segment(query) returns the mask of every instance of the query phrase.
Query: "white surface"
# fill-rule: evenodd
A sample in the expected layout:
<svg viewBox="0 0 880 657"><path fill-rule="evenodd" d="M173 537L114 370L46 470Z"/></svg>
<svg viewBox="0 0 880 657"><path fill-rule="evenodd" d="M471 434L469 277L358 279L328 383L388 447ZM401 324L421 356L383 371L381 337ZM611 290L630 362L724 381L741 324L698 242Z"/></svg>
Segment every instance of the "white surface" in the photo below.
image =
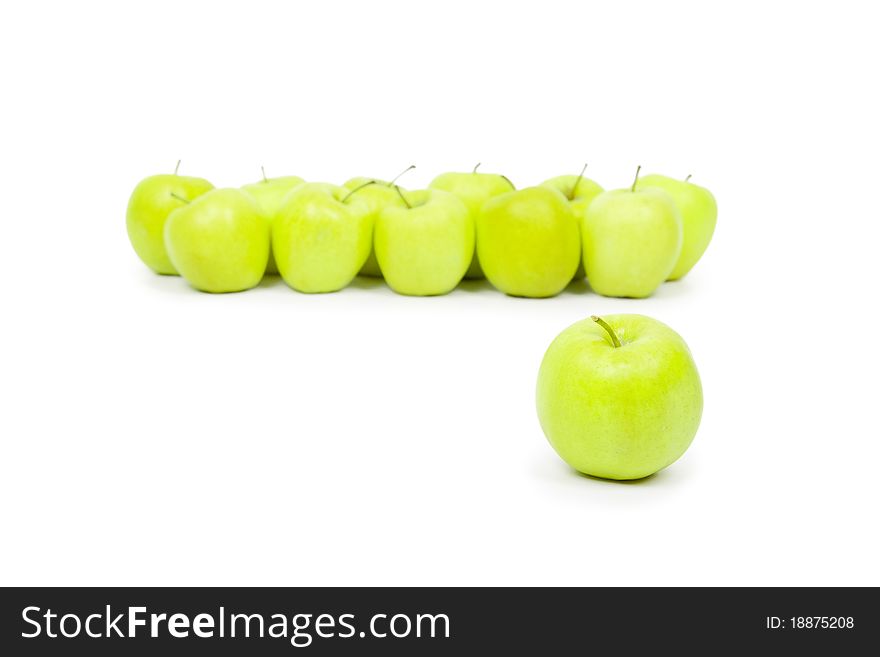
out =
<svg viewBox="0 0 880 657"><path fill-rule="evenodd" d="M464 2L180 3L6 3L0 11L0 52L3 62L2 151L2 441L0 581L4 584L879 584L877 517L877 371L878 107L875 66L880 54L868 3L741 3L722 10L705 3ZM704 184L715 192L721 212L715 241L692 275L646 301L608 300L579 287L551 300L517 300L476 284L442 298L403 298L365 281L337 294L304 297L275 280L249 293L211 297L147 272L130 249L123 224L127 196L140 177L172 169L182 157L181 173L203 175L219 185L241 185L267 172L340 182L352 175L390 176L414 161L406 186L421 187L441 171L468 169L477 161L525 186L581 167L606 187L629 185L636 164ZM585 315L637 311L666 321L688 340L702 374L706 398L703 425L689 453L671 468L642 483L616 484L576 476L559 461L540 432L533 403L535 377L544 349L559 331Z"/></svg>

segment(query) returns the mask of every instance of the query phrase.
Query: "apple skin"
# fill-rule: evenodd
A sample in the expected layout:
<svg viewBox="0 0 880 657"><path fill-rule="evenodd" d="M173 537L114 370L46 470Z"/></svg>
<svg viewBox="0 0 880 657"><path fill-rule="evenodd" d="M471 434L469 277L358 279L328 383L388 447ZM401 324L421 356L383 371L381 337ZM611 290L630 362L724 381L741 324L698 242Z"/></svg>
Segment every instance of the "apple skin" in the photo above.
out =
<svg viewBox="0 0 880 657"><path fill-rule="evenodd" d="M358 199L358 192L342 202L352 191L344 187L326 183L305 183L291 191L285 199L272 224L272 243L279 272L287 284L298 291L308 293L321 293L337 291L347 286L357 274L369 255L372 238L373 224L369 206Z"/></svg>
<svg viewBox="0 0 880 657"><path fill-rule="evenodd" d="M581 219L586 213L587 208L594 198L605 191L601 185L586 177L581 177L579 181L577 175L562 175L543 181L541 185L558 191L564 195L569 201L578 218Z"/></svg>
<svg viewBox="0 0 880 657"><path fill-rule="evenodd" d="M292 189L305 182L302 178L295 176L283 176L272 178L265 178L257 182L245 185L241 189L251 195L256 202L258 209L270 225L278 209L286 196ZM266 273L271 274L278 274L274 256L270 250L269 260L267 264Z"/></svg>
<svg viewBox="0 0 880 657"><path fill-rule="evenodd" d="M515 190L515 186L505 177L501 175L473 171L471 172L449 172L441 174L434 178L428 188L442 190L454 194L463 202L468 209L474 223L484 203L491 198ZM482 270L477 253L475 249L469 268L465 275L466 279L482 279L486 276Z"/></svg>
<svg viewBox="0 0 880 657"><path fill-rule="evenodd" d="M709 190L684 180L679 180L657 174L642 176L637 183L636 189L656 188L664 191L671 196L681 215L683 226L683 243L680 256L672 271L667 280L678 280L687 274L700 259L711 241L717 221L717 206L715 198Z"/></svg>
<svg viewBox="0 0 880 657"><path fill-rule="evenodd" d="M186 204L175 196L191 201L215 188L210 182L202 178L182 176L175 174L161 174L145 178L135 187L129 200L126 215L127 232L131 243L136 253L143 262L156 273L166 275L178 275L177 271L169 259L164 240L164 225L170 213Z"/></svg>
<svg viewBox="0 0 880 657"><path fill-rule="evenodd" d="M406 207L400 196L390 183L379 179L363 177L355 177L345 182L343 186L350 190L361 188L355 195L361 203L367 204L374 226L379 214L386 206L399 207ZM374 246L371 242L370 254L358 274L364 276L381 278L383 275L378 263L375 252Z"/></svg>
<svg viewBox="0 0 880 657"><path fill-rule="evenodd" d="M579 221L579 225L586 213L587 208L594 198L605 191L603 187L591 179L582 176L570 175L562 175L544 181L540 185L560 191L569 201ZM580 279L585 277L585 271L582 258L574 277Z"/></svg>
<svg viewBox="0 0 880 657"><path fill-rule="evenodd" d="M260 212L251 196L238 189L216 189L173 211L165 223L165 241L171 261L188 283L198 290L214 293L237 292L255 287L263 277L270 252L270 239L269 224Z"/></svg>
<svg viewBox="0 0 880 657"><path fill-rule="evenodd" d="M411 208L388 205L380 212L375 226L374 247L378 262L387 283L395 292L406 295L425 296L446 294L455 288L464 276L473 258L475 235L474 222L466 205L455 195L438 189L403 192Z"/></svg>
<svg viewBox="0 0 880 657"><path fill-rule="evenodd" d="M587 319L576 323L558 335L547 350L539 370L536 400L540 424L549 442L563 460L579 472L597 477L620 480L637 479L649 476L673 463L687 450L697 432L703 408L703 394L699 375L687 345L677 333L663 323L643 315L622 314L603 316L623 345L615 348L607 331L594 321Z"/></svg>
<svg viewBox="0 0 880 657"><path fill-rule="evenodd" d="M531 187L493 197L484 204L477 219L477 248L479 260L487 279L499 290L509 295L540 298L554 296L563 290L572 279L578 266L581 248L577 219L566 198L560 192L544 187Z"/></svg>
<svg viewBox="0 0 880 657"><path fill-rule="evenodd" d="M667 279L680 255L682 242L682 220L672 198L664 192L654 189L635 190L621 189L602 193L592 201L581 224L583 259L587 277L593 290L602 296L640 298L648 297Z"/></svg>

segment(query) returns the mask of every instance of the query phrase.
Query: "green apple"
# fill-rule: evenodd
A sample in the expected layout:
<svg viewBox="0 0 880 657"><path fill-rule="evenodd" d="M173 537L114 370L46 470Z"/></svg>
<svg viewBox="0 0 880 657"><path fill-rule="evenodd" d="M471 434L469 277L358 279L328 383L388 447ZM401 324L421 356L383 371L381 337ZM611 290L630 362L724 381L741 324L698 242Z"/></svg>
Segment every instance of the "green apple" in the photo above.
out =
<svg viewBox="0 0 880 657"><path fill-rule="evenodd" d="M169 259L164 242L164 225L170 213L185 204L185 200L191 200L213 189L213 185L205 179L178 175L179 160L174 173L155 175L144 179L136 186L129 200L126 215L127 232L131 243L139 258L157 274L174 275L178 273Z"/></svg>
<svg viewBox="0 0 880 657"><path fill-rule="evenodd" d="M690 175L683 181L655 174L639 178L637 189L657 188L664 191L672 197L681 215L683 226L683 242L680 256L667 280L678 280L688 273L701 257L710 243L715 229L717 217L717 205L714 197L709 190L689 182Z"/></svg>
<svg viewBox="0 0 880 657"><path fill-rule="evenodd" d="M360 201L358 191L327 183L304 183L291 191L285 199L272 224L272 244L279 272L288 285L301 292L316 293L337 291L347 286L357 274L369 255L372 238L373 224L369 205Z"/></svg>
<svg viewBox="0 0 880 657"><path fill-rule="evenodd" d="M441 190L455 194L466 205L474 222L476 222L479 213L484 203L491 198L515 190L515 186L507 177L498 174L478 173L479 162L471 172L450 172L439 175L429 184L429 188ZM472 279L483 279L484 275L477 254L475 250L465 278Z"/></svg>
<svg viewBox="0 0 880 657"><path fill-rule="evenodd" d="M703 405L701 381L687 345L677 333L663 323L643 315L621 314L581 321L569 327L556 337L545 354L538 375L536 401L540 424L550 444L564 461L581 473L603 478L625 480L647 477L676 461L689 447L699 427Z"/></svg>
<svg viewBox="0 0 880 657"><path fill-rule="evenodd" d="M242 291L256 286L264 275L270 251L270 235L268 222L261 213L250 195L238 189L217 189L202 195L172 212L165 223L165 242L171 262L184 278L195 288L207 292L218 293Z"/></svg>
<svg viewBox="0 0 880 657"><path fill-rule="evenodd" d="M263 169L263 179L255 183L244 185L241 189L253 196L259 210L266 220L271 224L277 211L285 197L291 190L304 182L302 178L295 176L287 176L271 178L267 178ZM273 254L271 252L265 273L274 274L278 273Z"/></svg>
<svg viewBox="0 0 880 657"><path fill-rule="evenodd" d="M395 183L402 176L416 167L411 165L389 181L376 178L362 177L354 177L345 182L342 186L350 190L361 190L359 199L370 206L373 225L382 209L388 205L404 206L400 196L395 190ZM358 275L382 278L382 273L377 260L372 242L370 253Z"/></svg>
<svg viewBox="0 0 880 657"><path fill-rule="evenodd" d="M605 296L641 298L649 296L668 278L680 255L682 242L682 219L672 199L666 192L652 188L637 189L638 172L631 188L603 192L592 201L581 224L583 259L587 277L594 291Z"/></svg>
<svg viewBox="0 0 880 657"><path fill-rule="evenodd" d="M594 198L605 191L598 183L584 176L586 164L579 175L562 175L543 181L541 185L561 192L569 202L580 220L585 216L587 208Z"/></svg>
<svg viewBox="0 0 880 657"><path fill-rule="evenodd" d="M591 179L584 177L587 165L585 164L579 175L562 175L544 181L541 185L560 191L570 203L580 223L586 213L587 208L594 198L604 191L600 185ZM582 258L574 277L581 280L585 275Z"/></svg>
<svg viewBox="0 0 880 657"><path fill-rule="evenodd" d="M549 297L558 294L572 280L580 259L580 240L577 219L568 201L560 192L544 187L531 187L493 197L484 204L477 218L477 249L479 261L488 280L498 289L513 296L536 297Z"/></svg>
<svg viewBox="0 0 880 657"><path fill-rule="evenodd" d="M395 182L403 175L416 167L411 165L389 182L379 179L363 177L355 177L345 182L343 186L350 190L359 190L358 199L369 207L372 220L374 226L379 214L386 206L406 207L395 187ZM376 257L374 248L371 241L370 254L358 274L371 277L383 277Z"/></svg>
<svg viewBox="0 0 880 657"><path fill-rule="evenodd" d="M467 207L456 195L440 190L429 189L408 192L398 191L404 203L403 207L388 205L379 213L374 232L374 247L378 262L388 285L397 293L421 296L447 294L460 282L472 261L474 249L475 232L473 220Z"/></svg>

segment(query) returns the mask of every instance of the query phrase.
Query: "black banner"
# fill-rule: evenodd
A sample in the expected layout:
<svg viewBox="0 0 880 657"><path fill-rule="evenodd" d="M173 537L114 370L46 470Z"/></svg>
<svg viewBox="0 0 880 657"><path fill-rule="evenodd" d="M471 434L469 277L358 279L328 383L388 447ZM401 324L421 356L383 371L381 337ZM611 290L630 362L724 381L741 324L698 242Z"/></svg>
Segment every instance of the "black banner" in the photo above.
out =
<svg viewBox="0 0 880 657"><path fill-rule="evenodd" d="M392 655L452 655L464 650L513 651L517 654L555 654L562 651L586 653L602 649L630 655L635 650L715 652L719 649L801 650L800 654L856 654L856 647L876 645L878 621L877 589L809 588L780 589L656 588L645 589L607 588L504 588L500 589L424 588L28 588L2 590L0 654L7 655L188 655L278 655L304 653L315 655L373 654Z"/></svg>

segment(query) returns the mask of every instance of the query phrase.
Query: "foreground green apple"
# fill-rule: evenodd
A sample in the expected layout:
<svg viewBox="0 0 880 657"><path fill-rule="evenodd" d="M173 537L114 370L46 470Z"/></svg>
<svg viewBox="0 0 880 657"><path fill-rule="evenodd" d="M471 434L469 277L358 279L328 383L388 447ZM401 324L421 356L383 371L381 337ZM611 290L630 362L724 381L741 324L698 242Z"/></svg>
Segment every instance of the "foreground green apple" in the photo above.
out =
<svg viewBox="0 0 880 657"><path fill-rule="evenodd" d="M404 207L388 206L380 212L374 231L374 247L378 262L388 285L399 294L424 296L447 294L460 282L473 258L475 234L474 224L468 209L458 197L448 192L430 189L408 192L399 191Z"/></svg>
<svg viewBox="0 0 880 657"><path fill-rule="evenodd" d="M572 279L578 266L581 248L577 220L569 203L561 193L544 187L531 187L493 197L484 204L477 219L477 248L479 261L488 280L498 289L513 296L536 297L549 297L560 293Z"/></svg>
<svg viewBox="0 0 880 657"><path fill-rule="evenodd" d="M251 196L239 189L218 189L209 192L173 211L165 223L165 242L171 262L183 277L195 288L207 292L218 293L242 291L256 286L264 275L270 251L270 237L268 221L261 214Z"/></svg>
<svg viewBox="0 0 880 657"><path fill-rule="evenodd" d="M682 220L672 198L664 192L653 188L638 189L635 181L631 188L605 192L597 196L590 205L581 225L583 248L583 260L587 277L594 291L605 296L642 298L649 296L668 278L680 256L682 241Z"/></svg>
<svg viewBox="0 0 880 657"><path fill-rule="evenodd" d="M405 207L403 200L395 188L395 183L402 175L415 168L415 164L410 166L390 181L363 177L355 177L345 182L343 186L350 190L359 190L357 199L367 205L373 226L379 214L385 207L391 206L396 207ZM372 242L371 244L370 254L359 272L360 275L372 277L382 277L383 275L377 260Z"/></svg>
<svg viewBox="0 0 880 657"><path fill-rule="evenodd" d="M689 182L690 176L683 181L655 174L642 177L638 182L637 189L657 188L664 191L671 196L681 215L683 226L683 242L680 256L667 280L677 280L687 274L702 256L709 244L715 229L717 217L717 205L714 197L709 190Z"/></svg>
<svg viewBox="0 0 880 657"><path fill-rule="evenodd" d="M291 191L285 199L272 224L272 244L279 272L287 284L300 292L317 293L337 291L347 286L357 274L369 255L373 229L370 207L358 199L359 191L326 183L304 183Z"/></svg>
<svg viewBox="0 0 880 657"><path fill-rule="evenodd" d="M591 179L584 177L587 165L585 164L579 175L562 175L544 181L541 185L550 188L555 189L563 194L569 202L580 224L585 216L587 208L594 198L605 191L600 185ZM575 277L579 279L585 277L585 270L581 258Z"/></svg>
<svg viewBox="0 0 880 657"><path fill-rule="evenodd" d="M178 175L176 166L174 174L155 175L144 179L135 188L130 198L126 214L126 222L129 239L136 253L146 265L159 274L174 275L178 273L169 259L164 242L164 226L169 214L189 201L213 189L213 185L205 179Z"/></svg>
<svg viewBox="0 0 880 657"><path fill-rule="evenodd" d="M564 461L579 472L608 479L637 479L649 476L676 461L690 445L699 427L703 404L701 381L688 347L677 333L659 321L642 315L622 314L580 321L563 331L550 345L540 367L537 385L537 410L541 426L549 442Z"/></svg>
<svg viewBox="0 0 880 657"><path fill-rule="evenodd" d="M429 188L441 190L455 194L467 207L474 223L484 203L491 198L515 190L515 186L507 177L498 174L478 173L479 164L470 172L463 173L451 172L438 175L430 184ZM472 279L482 279L484 275L475 250L465 278Z"/></svg>
<svg viewBox="0 0 880 657"><path fill-rule="evenodd" d="M253 197L261 214L271 224L286 195L294 188L303 183L303 179L297 176L287 176L272 178L267 178L263 169L263 180L245 185L241 188ZM275 262L274 255L270 252L269 260L267 264L266 273L273 274L279 273Z"/></svg>

